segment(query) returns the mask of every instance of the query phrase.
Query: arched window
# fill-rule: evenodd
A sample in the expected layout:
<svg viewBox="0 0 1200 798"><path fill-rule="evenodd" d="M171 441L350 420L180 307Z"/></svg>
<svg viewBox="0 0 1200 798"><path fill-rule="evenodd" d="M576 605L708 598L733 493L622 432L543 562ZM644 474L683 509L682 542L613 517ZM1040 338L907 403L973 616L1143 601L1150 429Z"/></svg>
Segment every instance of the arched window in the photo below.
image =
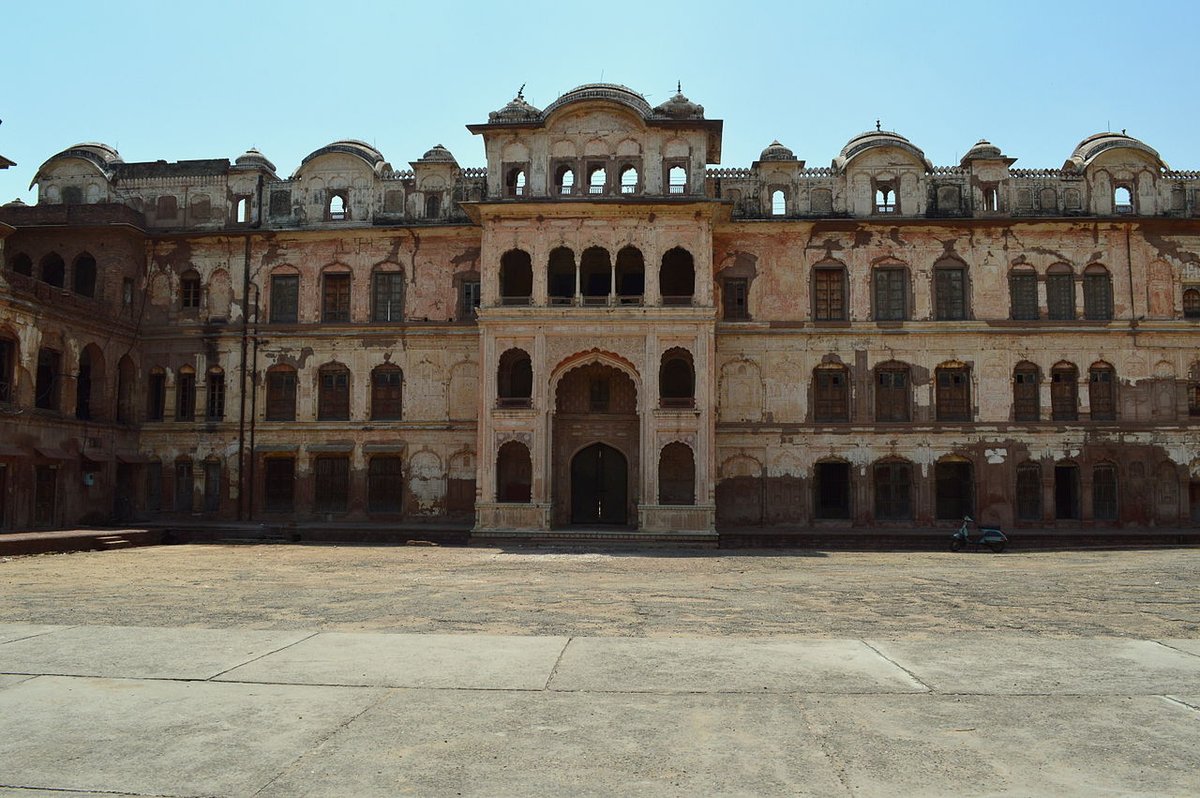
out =
<svg viewBox="0 0 1200 798"><path fill-rule="evenodd" d="M996 186L992 185L987 185L982 188L983 196L983 211L994 212L999 210L998 197L998 191Z"/></svg>
<svg viewBox="0 0 1200 798"><path fill-rule="evenodd" d="M329 202L327 208L327 216L328 220L335 221L349 219L348 192L344 191L335 191L331 192Z"/></svg>
<svg viewBox="0 0 1200 798"><path fill-rule="evenodd" d="M574 192L575 182L575 171L569 166L564 165L558 167L555 177L555 183L558 189L559 195L569 195Z"/></svg>
<svg viewBox="0 0 1200 798"><path fill-rule="evenodd" d="M235 220L240 224L244 224L250 222L249 209L249 197L239 197L236 203Z"/></svg>
<svg viewBox="0 0 1200 798"><path fill-rule="evenodd" d="M33 273L33 266L31 258L28 254L21 252L14 255L10 262L10 267L13 272L28 277L32 277Z"/></svg>
<svg viewBox="0 0 1200 798"><path fill-rule="evenodd" d="M394 364L386 363L378 366L372 371L371 384L371 419L376 420L400 420L402 415L403 374L400 368Z"/></svg>
<svg viewBox="0 0 1200 798"><path fill-rule="evenodd" d="M155 216L158 221L172 221L176 219L178 215L178 201L176 197L172 195L164 195L157 198Z"/></svg>
<svg viewBox="0 0 1200 798"><path fill-rule="evenodd" d="M874 492L874 516L876 520L894 521L899 520L912 520L912 464L906 461L897 460L876 463L872 469Z"/></svg>
<svg viewBox="0 0 1200 798"><path fill-rule="evenodd" d="M523 250L515 249L505 252L500 258L500 296L502 305L530 305L532 298L532 262L529 254Z"/></svg>
<svg viewBox="0 0 1200 798"><path fill-rule="evenodd" d="M328 420L343 421L350 419L350 372L344 365L335 363L320 367L318 374L318 420Z"/></svg>
<svg viewBox="0 0 1200 798"><path fill-rule="evenodd" d="M644 292L645 272L644 259L640 250L633 246L626 246L617 252L616 265L616 276L618 303L624 305L638 305L642 304Z"/></svg>
<svg viewBox="0 0 1200 798"><path fill-rule="evenodd" d="M908 276L905 268L898 264L886 264L875 267L872 272L874 307L874 318L879 321L897 321L907 319L909 314L907 299Z"/></svg>
<svg viewBox="0 0 1200 798"><path fill-rule="evenodd" d="M1048 318L1052 320L1075 320L1075 308L1074 276L1069 265L1061 262L1050 267L1046 277L1046 283Z"/></svg>
<svg viewBox="0 0 1200 798"><path fill-rule="evenodd" d="M75 418L82 420L91 420L96 417L94 411L97 404L94 389L103 384L101 359L99 351L94 345L89 345L83 349L80 355L76 383L76 395Z"/></svg>
<svg viewBox="0 0 1200 798"><path fill-rule="evenodd" d="M1186 288L1183 293L1183 313L1185 318L1200 318L1200 289L1194 288Z"/></svg>
<svg viewBox="0 0 1200 798"><path fill-rule="evenodd" d="M907 422L911 420L911 380L908 366L894 361L879 365L875 371L875 421L880 422Z"/></svg>
<svg viewBox="0 0 1200 798"><path fill-rule="evenodd" d="M195 420L196 391L196 372L191 366L184 366L179 369L176 378L176 399L175 420L182 422L191 422Z"/></svg>
<svg viewBox="0 0 1200 798"><path fill-rule="evenodd" d="M816 423L831 423L848 422L850 418L850 389L848 368L840 364L827 364L815 368L813 374L813 418Z"/></svg>
<svg viewBox="0 0 1200 798"><path fill-rule="evenodd" d="M425 218L434 219L441 217L441 207L440 196L436 194L427 194L425 198Z"/></svg>
<svg viewBox="0 0 1200 798"><path fill-rule="evenodd" d="M179 305L182 310L195 310L200 308L202 292L202 285L199 273L193 269L189 269L180 275L179 300Z"/></svg>
<svg viewBox="0 0 1200 798"><path fill-rule="evenodd" d="M498 407L530 407L532 403L532 386L533 380L531 359L525 351L520 349L509 349L500 356L498 368Z"/></svg>
<svg viewBox="0 0 1200 798"><path fill-rule="evenodd" d="M935 372L935 387L936 417L938 421L969 422L972 418L972 408L970 388L970 368L965 366L939 366Z"/></svg>
<svg viewBox="0 0 1200 798"><path fill-rule="evenodd" d="M16 400L15 380L17 364L19 362L17 341L9 336L8 332L0 332L0 403L9 404Z"/></svg>
<svg viewBox="0 0 1200 798"><path fill-rule="evenodd" d="M1193 363L1189 372L1189 380L1187 388L1188 402L1188 415L1193 418L1200 417L1200 362Z"/></svg>
<svg viewBox="0 0 1200 798"><path fill-rule="evenodd" d="M204 462L204 511L211 513L219 511L221 499L221 464L219 459L214 456L209 456Z"/></svg>
<svg viewBox="0 0 1200 798"><path fill-rule="evenodd" d="M1013 417L1015 421L1040 421L1040 374L1037 365L1023 360L1014 368L1013 377Z"/></svg>
<svg viewBox="0 0 1200 798"><path fill-rule="evenodd" d="M529 449L520 441L508 441L501 446L497 454L496 476L497 494L496 500L500 503L511 503L526 504L531 501L532 465Z"/></svg>
<svg viewBox="0 0 1200 798"><path fill-rule="evenodd" d="M847 281L845 268L839 264L819 264L813 271L813 318L817 321L848 321Z"/></svg>
<svg viewBox="0 0 1200 798"><path fill-rule="evenodd" d="M613 287L612 283L614 277L608 251L601 247L592 246L586 249L581 255L579 279L582 296L585 304L606 304Z"/></svg>
<svg viewBox="0 0 1200 798"><path fill-rule="evenodd" d="M938 520L959 520L968 515L974 516L974 487L972 463L964 458L949 457L935 464L935 515Z"/></svg>
<svg viewBox="0 0 1200 798"><path fill-rule="evenodd" d="M782 216L786 215L787 209L787 200L785 192L780 189L775 189L771 195L771 213L775 216Z"/></svg>
<svg viewBox="0 0 1200 798"><path fill-rule="evenodd" d="M193 511L195 483L193 463L191 459L182 456L175 461L174 496L174 511L182 513L189 513Z"/></svg>
<svg viewBox="0 0 1200 798"><path fill-rule="evenodd" d="M606 169L601 166L591 167L588 176L588 193L592 195L599 195L605 193L607 180Z"/></svg>
<svg viewBox="0 0 1200 798"><path fill-rule="evenodd" d="M37 368L35 378L35 408L56 411L60 411L60 390L62 379L62 352L47 348L41 348L38 353Z"/></svg>
<svg viewBox="0 0 1200 798"><path fill-rule="evenodd" d="M620 173L620 190L622 194L632 194L637 193L639 185L639 177L637 169L631 165L624 166Z"/></svg>
<svg viewBox="0 0 1200 798"><path fill-rule="evenodd" d="M514 167L509 170L505 177L505 187L507 196L514 197L526 196L526 188L527 182L525 170L519 167Z"/></svg>
<svg viewBox="0 0 1200 798"><path fill-rule="evenodd" d="M677 165L670 168L668 172L668 190L670 194L685 194L687 187L687 170L682 166Z"/></svg>
<svg viewBox="0 0 1200 798"><path fill-rule="evenodd" d="M663 505L693 505L695 501L695 459L691 448L682 442L672 442L662 449L659 460L659 489L658 504Z"/></svg>
<svg viewBox="0 0 1200 798"><path fill-rule="evenodd" d="M289 365L283 364L269 368L266 377L265 421L294 421L296 417L297 373L295 368Z"/></svg>
<svg viewBox="0 0 1200 798"><path fill-rule="evenodd" d="M206 393L206 405L205 416L207 421L214 422L223 420L225 416L226 383L224 370L218 366L210 367L207 374Z"/></svg>
<svg viewBox="0 0 1200 798"><path fill-rule="evenodd" d="M573 250L566 247L557 247L550 252L548 263L548 289L550 305L565 305L573 303L576 293L576 270Z"/></svg>
<svg viewBox="0 0 1200 798"><path fill-rule="evenodd" d="M967 267L960 261L948 258L938 261L934 266L934 311L936 320L966 320L969 313Z"/></svg>
<svg viewBox="0 0 1200 798"><path fill-rule="evenodd" d="M1071 363L1059 363L1052 368L1051 377L1051 384L1052 420L1059 421L1076 421L1078 417L1078 369Z"/></svg>
<svg viewBox="0 0 1200 798"><path fill-rule="evenodd" d="M1041 468L1037 463L1025 462L1018 466L1016 472L1016 516L1018 520L1029 521L1039 521L1042 516L1042 497Z"/></svg>
<svg viewBox="0 0 1200 798"><path fill-rule="evenodd" d="M294 324L298 322L299 288L299 275L292 273L277 273L270 276L270 294L269 299L270 305L269 322L274 323Z"/></svg>
<svg viewBox="0 0 1200 798"><path fill-rule="evenodd" d="M42 258L40 266L40 275L42 281L52 286L59 287L64 287L65 281L65 265L63 259L56 253L50 253Z"/></svg>
<svg viewBox="0 0 1200 798"><path fill-rule="evenodd" d="M1039 316L1039 311L1037 289L1037 275L1034 270L1026 268L1010 270L1009 277L1010 303L1010 318L1016 320L1037 320Z"/></svg>
<svg viewBox="0 0 1200 798"><path fill-rule="evenodd" d="M1093 264L1085 269L1083 279L1084 309L1084 318L1090 320L1111 320L1113 316L1113 304L1111 276L1107 269L1097 264Z"/></svg>
<svg viewBox="0 0 1200 798"><path fill-rule="evenodd" d="M1092 421L1112 421L1116 419L1116 380L1114 367L1106 363L1095 363L1089 369L1089 404Z"/></svg>
<svg viewBox="0 0 1200 798"><path fill-rule="evenodd" d="M1094 466L1093 471L1093 516L1096 520L1115 521L1118 517L1118 487L1116 466L1112 463L1101 463Z"/></svg>
<svg viewBox="0 0 1200 798"><path fill-rule="evenodd" d="M874 207L877 214L889 214L897 212L898 207L895 198L895 193L890 184L882 184L876 187Z"/></svg>
<svg viewBox="0 0 1200 798"><path fill-rule="evenodd" d="M692 305L695 288L695 272L693 256L689 251L681 247L674 247L663 254L660 272L660 283L663 305Z"/></svg>
<svg viewBox="0 0 1200 798"><path fill-rule="evenodd" d="M661 406L665 408L689 408L695 406L695 380L692 354L685 349L677 347L669 349L663 353L660 364L659 381Z"/></svg>
<svg viewBox="0 0 1200 798"><path fill-rule="evenodd" d="M97 272L96 261L90 254L84 253L76 258L73 267L73 289L76 294L92 298L95 294Z"/></svg>
<svg viewBox="0 0 1200 798"><path fill-rule="evenodd" d="M1120 214L1130 214L1134 211L1132 194L1128 186L1123 185L1119 185L1115 187L1113 194L1113 208L1115 213Z"/></svg>

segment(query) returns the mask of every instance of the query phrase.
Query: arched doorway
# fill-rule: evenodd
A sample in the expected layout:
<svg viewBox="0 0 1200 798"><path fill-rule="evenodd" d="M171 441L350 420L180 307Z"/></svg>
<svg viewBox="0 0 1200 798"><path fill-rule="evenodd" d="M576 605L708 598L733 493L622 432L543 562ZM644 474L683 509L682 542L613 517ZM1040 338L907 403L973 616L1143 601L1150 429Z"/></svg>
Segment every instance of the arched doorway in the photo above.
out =
<svg viewBox="0 0 1200 798"><path fill-rule="evenodd" d="M573 458L571 464L571 523L576 524L612 524L621 525L626 524L628 467L625 456L617 449L602 443L595 443L579 451Z"/></svg>

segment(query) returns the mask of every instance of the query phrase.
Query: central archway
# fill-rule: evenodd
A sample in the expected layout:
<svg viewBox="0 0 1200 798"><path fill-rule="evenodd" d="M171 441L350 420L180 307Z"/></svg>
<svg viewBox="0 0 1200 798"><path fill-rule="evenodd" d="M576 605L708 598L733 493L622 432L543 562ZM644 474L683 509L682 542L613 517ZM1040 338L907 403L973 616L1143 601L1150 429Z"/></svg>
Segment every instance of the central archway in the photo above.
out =
<svg viewBox="0 0 1200 798"><path fill-rule="evenodd" d="M581 449L571 460L571 523L576 524L605 524L624 525L627 521L627 500L628 466L625 456L617 449L602 443L596 443Z"/></svg>

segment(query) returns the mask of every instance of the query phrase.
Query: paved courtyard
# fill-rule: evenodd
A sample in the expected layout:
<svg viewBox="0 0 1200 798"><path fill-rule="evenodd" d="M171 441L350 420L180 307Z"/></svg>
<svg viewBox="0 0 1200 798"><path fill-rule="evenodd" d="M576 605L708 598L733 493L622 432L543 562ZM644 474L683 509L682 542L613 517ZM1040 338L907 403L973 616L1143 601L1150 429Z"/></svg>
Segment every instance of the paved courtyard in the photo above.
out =
<svg viewBox="0 0 1200 798"><path fill-rule="evenodd" d="M8 559L0 563L0 794L25 796L662 795L1200 795L1200 613L1196 577L1200 549L1011 553L580 553L413 547L180 546Z"/></svg>

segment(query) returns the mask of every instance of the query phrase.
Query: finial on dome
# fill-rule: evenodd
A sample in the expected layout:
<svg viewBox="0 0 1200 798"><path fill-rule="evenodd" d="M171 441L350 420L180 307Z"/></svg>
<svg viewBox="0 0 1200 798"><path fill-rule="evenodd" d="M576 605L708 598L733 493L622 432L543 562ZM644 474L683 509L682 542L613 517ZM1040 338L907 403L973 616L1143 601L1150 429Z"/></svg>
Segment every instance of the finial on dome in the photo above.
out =
<svg viewBox="0 0 1200 798"><path fill-rule="evenodd" d="M523 95L523 91L526 84L522 83L516 95L517 98L522 100L524 99Z"/></svg>
<svg viewBox="0 0 1200 798"><path fill-rule="evenodd" d="M878 118L876 121L876 129L877 131L881 131L881 122Z"/></svg>
<svg viewBox="0 0 1200 798"><path fill-rule="evenodd" d="M677 79L677 94L682 94L681 85L681 81Z"/></svg>

